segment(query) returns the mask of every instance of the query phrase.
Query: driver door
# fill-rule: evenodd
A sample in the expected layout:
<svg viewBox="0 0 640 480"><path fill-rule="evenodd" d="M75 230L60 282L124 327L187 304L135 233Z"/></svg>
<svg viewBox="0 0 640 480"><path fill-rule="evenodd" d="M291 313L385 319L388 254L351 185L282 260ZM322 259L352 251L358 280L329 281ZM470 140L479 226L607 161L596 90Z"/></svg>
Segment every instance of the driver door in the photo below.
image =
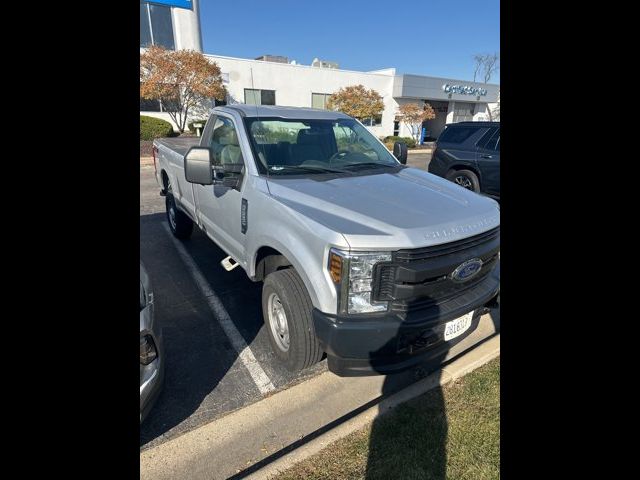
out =
<svg viewBox="0 0 640 480"><path fill-rule="evenodd" d="M210 185L195 185L199 220L207 235L232 257L237 260L244 257L245 243L245 236L241 229L241 210L243 181L247 170L243 165L241 173L236 174L225 173L225 176L238 176L240 179L237 187L230 187L218 184ZM217 114L209 143L212 153L214 166L223 168L225 164L244 164L244 156L238 141L238 130L232 118L222 114Z"/></svg>

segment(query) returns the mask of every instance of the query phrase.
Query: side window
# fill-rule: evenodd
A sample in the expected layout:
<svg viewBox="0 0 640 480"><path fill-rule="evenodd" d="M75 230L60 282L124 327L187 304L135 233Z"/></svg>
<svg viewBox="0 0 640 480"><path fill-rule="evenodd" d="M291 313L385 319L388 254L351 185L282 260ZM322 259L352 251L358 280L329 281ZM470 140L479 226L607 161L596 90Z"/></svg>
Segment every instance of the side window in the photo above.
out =
<svg viewBox="0 0 640 480"><path fill-rule="evenodd" d="M379 161L379 156L369 143L363 141L362 137L358 133L348 126L336 122L333 129L338 153L343 152L356 153L360 153L369 157L373 161Z"/></svg>
<svg viewBox="0 0 640 480"><path fill-rule="evenodd" d="M217 117L212 132L210 144L213 154L213 160L214 164L219 166L228 165L243 165L244 163L240 147L236 128L232 120L224 117Z"/></svg>
<svg viewBox="0 0 640 480"><path fill-rule="evenodd" d="M440 134L439 142L446 143L461 143L468 139L468 138L479 130L475 127L460 127L457 126L453 127L447 127L441 135Z"/></svg>
<svg viewBox="0 0 640 480"><path fill-rule="evenodd" d="M480 138L476 144L477 147L482 148L486 148L487 143L491 140L494 136L498 129L495 127L491 127L493 128L488 129L486 133Z"/></svg>
<svg viewBox="0 0 640 480"><path fill-rule="evenodd" d="M485 149L492 150L496 151L497 149L499 151L500 129L498 128L495 133L487 143L484 147Z"/></svg>

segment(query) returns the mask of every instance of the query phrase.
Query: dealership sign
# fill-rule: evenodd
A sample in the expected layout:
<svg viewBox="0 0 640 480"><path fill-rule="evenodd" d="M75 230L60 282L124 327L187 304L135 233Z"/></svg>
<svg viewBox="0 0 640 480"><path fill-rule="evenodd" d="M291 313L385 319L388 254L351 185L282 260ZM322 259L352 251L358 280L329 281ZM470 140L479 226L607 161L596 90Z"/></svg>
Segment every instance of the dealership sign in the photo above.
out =
<svg viewBox="0 0 640 480"><path fill-rule="evenodd" d="M149 3L154 3L181 8L190 9L192 9L192 0L153 0Z"/></svg>
<svg viewBox="0 0 640 480"><path fill-rule="evenodd" d="M446 93L453 93L466 95L479 96L487 96L487 90L482 88L465 85L451 85L447 83L442 86L443 91Z"/></svg>

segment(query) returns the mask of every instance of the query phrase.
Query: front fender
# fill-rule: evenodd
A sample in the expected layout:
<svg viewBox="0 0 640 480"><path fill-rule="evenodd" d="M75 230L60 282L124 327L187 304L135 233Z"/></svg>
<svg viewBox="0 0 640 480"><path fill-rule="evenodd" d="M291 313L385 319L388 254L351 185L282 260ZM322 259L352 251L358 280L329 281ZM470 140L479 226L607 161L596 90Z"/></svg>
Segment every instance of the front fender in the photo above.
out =
<svg viewBox="0 0 640 480"><path fill-rule="evenodd" d="M341 234L334 232L287 207L271 197L266 196L259 211L252 212L256 223L254 232L261 232L249 237L246 250L249 263L246 270L249 277L254 278L256 274L257 251L262 247L270 247L284 255L299 274L309 293L313 306L323 312L333 314L337 313L337 294L326 267L330 248L335 247L349 249L348 243Z"/></svg>

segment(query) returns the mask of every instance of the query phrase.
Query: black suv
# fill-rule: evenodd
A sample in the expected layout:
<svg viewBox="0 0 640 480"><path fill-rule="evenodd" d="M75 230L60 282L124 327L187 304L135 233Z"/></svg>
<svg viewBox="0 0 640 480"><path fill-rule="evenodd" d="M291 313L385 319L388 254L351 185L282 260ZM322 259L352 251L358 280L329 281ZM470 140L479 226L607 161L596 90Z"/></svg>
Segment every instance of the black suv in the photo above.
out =
<svg viewBox="0 0 640 480"><path fill-rule="evenodd" d="M448 125L438 139L428 168L429 172L454 182L467 189L499 199L500 195L500 122L461 122Z"/></svg>

